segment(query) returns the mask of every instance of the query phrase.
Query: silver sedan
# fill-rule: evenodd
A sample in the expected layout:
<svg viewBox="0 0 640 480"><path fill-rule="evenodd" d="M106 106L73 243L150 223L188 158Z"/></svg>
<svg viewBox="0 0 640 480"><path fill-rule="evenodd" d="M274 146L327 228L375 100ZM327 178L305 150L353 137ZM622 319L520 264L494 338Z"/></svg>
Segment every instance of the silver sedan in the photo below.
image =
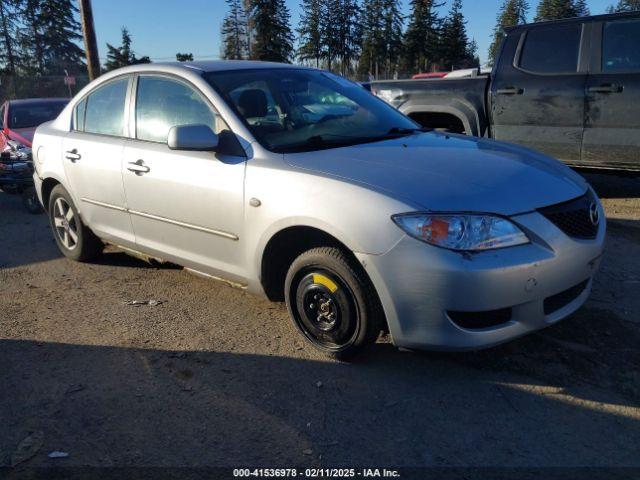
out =
<svg viewBox="0 0 640 480"><path fill-rule="evenodd" d="M555 323L578 309L586 300L602 254L605 235L604 212L594 192L582 178L558 161L529 150L488 140L427 131L356 84L328 72L287 65L252 62L181 63L132 66L103 75L80 92L55 121L39 127L34 139L35 181L39 196L49 214L54 237L62 253L73 260L89 261L109 243L135 255L180 264L190 271L285 302L295 325L312 344L334 357L350 357L387 330L396 345L409 348L472 349L492 346Z"/></svg>

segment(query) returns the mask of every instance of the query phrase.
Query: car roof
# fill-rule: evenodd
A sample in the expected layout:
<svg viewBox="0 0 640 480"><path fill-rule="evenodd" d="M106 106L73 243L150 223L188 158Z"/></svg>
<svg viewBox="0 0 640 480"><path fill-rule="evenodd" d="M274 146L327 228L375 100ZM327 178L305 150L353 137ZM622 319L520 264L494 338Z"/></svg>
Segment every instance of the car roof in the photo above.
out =
<svg viewBox="0 0 640 480"><path fill-rule="evenodd" d="M230 71L256 69L310 69L307 67L275 62L240 60L219 60L217 61L204 61L182 62L159 62L146 65L181 67L189 69L199 70L203 72Z"/></svg>
<svg viewBox="0 0 640 480"><path fill-rule="evenodd" d="M23 105L37 104L48 103L61 103L63 102L68 103L70 99L66 98L29 98L27 99L22 99L8 100L7 102L10 106Z"/></svg>
<svg viewBox="0 0 640 480"><path fill-rule="evenodd" d="M633 11L631 12L626 12L580 17L576 17L564 19L554 20L518 25L511 27L507 27L503 30L506 32L510 32L528 28L534 26L545 25L564 24L579 23L587 21L604 21L625 18L636 18L640 17L640 11Z"/></svg>

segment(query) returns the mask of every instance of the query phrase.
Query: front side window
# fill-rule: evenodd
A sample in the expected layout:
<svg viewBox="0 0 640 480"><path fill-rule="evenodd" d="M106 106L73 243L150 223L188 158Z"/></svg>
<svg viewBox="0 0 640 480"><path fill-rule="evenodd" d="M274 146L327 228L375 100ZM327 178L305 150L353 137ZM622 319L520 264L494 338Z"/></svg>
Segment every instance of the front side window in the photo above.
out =
<svg viewBox="0 0 640 480"><path fill-rule="evenodd" d="M136 138L141 140L165 143L167 142L169 130L174 126L187 125L208 125L216 134L220 131L222 122L203 99L200 94L184 83L164 77L150 76L141 76L138 81L136 105Z"/></svg>
<svg viewBox="0 0 640 480"><path fill-rule="evenodd" d="M533 28L527 32L519 64L520 68L531 72L547 74L576 73L578 64L582 28L582 24L576 23L572 24Z"/></svg>
<svg viewBox="0 0 640 480"><path fill-rule="evenodd" d="M204 76L235 111L259 142L267 149L276 152L310 151L376 141L413 133L420 126L360 86L331 73L314 70L288 68L284 69L264 69L210 72Z"/></svg>
<svg viewBox="0 0 640 480"><path fill-rule="evenodd" d="M128 83L128 78L124 78L107 83L100 87L88 95L86 99L86 111L84 117L84 132L91 133L114 136L126 136L125 127L125 108Z"/></svg>
<svg viewBox="0 0 640 480"><path fill-rule="evenodd" d="M608 22L604 24L603 35L603 61L602 68L603 72L611 72L640 71L640 19L631 20Z"/></svg>

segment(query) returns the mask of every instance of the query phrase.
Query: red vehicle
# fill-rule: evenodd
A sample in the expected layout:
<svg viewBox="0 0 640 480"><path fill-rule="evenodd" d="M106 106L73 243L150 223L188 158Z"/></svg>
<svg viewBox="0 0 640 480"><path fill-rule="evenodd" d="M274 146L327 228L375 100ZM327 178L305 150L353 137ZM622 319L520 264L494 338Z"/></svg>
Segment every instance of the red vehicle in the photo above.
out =
<svg viewBox="0 0 640 480"><path fill-rule="evenodd" d="M0 120L2 129L0 132L0 152L6 149L8 140L12 140L26 147L30 148L36 128L41 124L56 118L68 102L68 99L58 98L52 98L48 99L34 99L12 100L6 101L0 108Z"/></svg>
<svg viewBox="0 0 640 480"><path fill-rule="evenodd" d="M56 118L69 101L65 99L27 99L6 101L0 108L0 190L6 193L22 195L24 205L30 213L39 213L41 208L33 186L33 165L31 147L34 134L37 127L41 124Z"/></svg>
<svg viewBox="0 0 640 480"><path fill-rule="evenodd" d="M429 73L421 73L413 75L412 79L416 80L419 79L430 79L439 78L443 78L450 72L433 72Z"/></svg>

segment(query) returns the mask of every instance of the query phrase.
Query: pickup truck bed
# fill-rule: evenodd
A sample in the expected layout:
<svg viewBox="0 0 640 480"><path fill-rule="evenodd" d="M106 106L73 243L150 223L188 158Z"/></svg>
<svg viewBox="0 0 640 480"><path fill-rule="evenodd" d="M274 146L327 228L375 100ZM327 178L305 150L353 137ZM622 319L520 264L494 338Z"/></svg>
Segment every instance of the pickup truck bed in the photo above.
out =
<svg viewBox="0 0 640 480"><path fill-rule="evenodd" d="M475 136L485 136L488 126L488 120L486 108L487 89L489 85L489 76L447 80L439 79L411 80L401 80L381 82L377 82L372 85L372 92L384 99L425 127L446 129L458 133L465 133Z"/></svg>

